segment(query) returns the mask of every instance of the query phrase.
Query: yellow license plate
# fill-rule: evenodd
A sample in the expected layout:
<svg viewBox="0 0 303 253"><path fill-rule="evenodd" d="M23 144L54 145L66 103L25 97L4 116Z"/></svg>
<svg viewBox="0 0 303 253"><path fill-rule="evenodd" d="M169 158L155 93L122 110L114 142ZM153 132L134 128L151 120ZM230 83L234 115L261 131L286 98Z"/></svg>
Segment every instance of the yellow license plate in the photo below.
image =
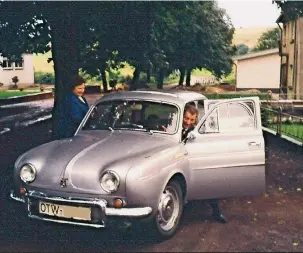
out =
<svg viewBox="0 0 303 253"><path fill-rule="evenodd" d="M39 205L39 213L41 214L58 217L67 218L71 218L79 220L86 220L90 221L91 219L91 209L87 207L78 207L74 206L60 205L52 203L42 202L40 200Z"/></svg>

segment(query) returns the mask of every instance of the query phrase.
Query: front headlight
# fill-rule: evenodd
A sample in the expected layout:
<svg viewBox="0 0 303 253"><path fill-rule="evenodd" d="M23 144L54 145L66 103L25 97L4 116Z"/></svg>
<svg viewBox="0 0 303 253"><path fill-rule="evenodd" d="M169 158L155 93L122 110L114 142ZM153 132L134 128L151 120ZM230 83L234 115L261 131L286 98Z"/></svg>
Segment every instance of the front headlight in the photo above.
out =
<svg viewBox="0 0 303 253"><path fill-rule="evenodd" d="M33 182L35 180L36 176L36 170L34 166L30 164L26 164L22 166L20 170L20 177L22 181L28 184L29 183Z"/></svg>
<svg viewBox="0 0 303 253"><path fill-rule="evenodd" d="M117 191L118 187L119 187L120 181L119 177L115 172L111 171L106 171L101 177L100 183L103 190L109 193L113 193L113 192Z"/></svg>

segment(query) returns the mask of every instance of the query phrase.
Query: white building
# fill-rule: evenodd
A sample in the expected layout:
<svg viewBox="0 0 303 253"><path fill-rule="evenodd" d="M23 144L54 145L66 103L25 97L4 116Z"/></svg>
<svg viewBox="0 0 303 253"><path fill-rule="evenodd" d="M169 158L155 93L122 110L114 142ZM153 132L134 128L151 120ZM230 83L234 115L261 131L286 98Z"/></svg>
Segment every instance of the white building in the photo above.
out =
<svg viewBox="0 0 303 253"><path fill-rule="evenodd" d="M12 78L15 76L17 76L19 80L18 85L26 86L33 85L34 83L34 69L33 54L30 54L26 53L22 55L23 60L22 61L14 62L9 61L9 59L1 57L0 56L0 61L4 63L0 67L0 83L3 83L3 87L13 85Z"/></svg>
<svg viewBox="0 0 303 253"><path fill-rule="evenodd" d="M239 56L232 58L237 67L236 72L236 89L239 90L253 89L257 89L263 92L270 90L275 93L279 93L280 81L280 63L279 48L261 51L256 53L251 53L244 55Z"/></svg>

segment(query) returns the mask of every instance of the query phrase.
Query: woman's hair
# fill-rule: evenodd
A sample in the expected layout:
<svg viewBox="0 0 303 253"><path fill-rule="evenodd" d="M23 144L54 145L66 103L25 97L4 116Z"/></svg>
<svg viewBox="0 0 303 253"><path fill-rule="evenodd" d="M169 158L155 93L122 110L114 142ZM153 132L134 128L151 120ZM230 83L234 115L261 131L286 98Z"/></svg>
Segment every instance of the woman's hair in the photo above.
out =
<svg viewBox="0 0 303 253"><path fill-rule="evenodd" d="M77 75L73 77L71 84L72 89L73 89L77 86L81 85L81 84L85 83L85 79L78 75Z"/></svg>

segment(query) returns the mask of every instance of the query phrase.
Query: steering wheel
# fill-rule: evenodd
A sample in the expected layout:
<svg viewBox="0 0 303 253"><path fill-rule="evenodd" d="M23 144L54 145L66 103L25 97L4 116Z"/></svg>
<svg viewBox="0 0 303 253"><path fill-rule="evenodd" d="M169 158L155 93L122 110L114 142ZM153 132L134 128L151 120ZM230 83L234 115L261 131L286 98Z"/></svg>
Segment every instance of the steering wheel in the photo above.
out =
<svg viewBox="0 0 303 253"><path fill-rule="evenodd" d="M147 117L147 124L148 128L152 129L150 130L166 131L167 131L167 128L164 126L160 124L159 120L160 120L158 116L154 114L152 114Z"/></svg>

